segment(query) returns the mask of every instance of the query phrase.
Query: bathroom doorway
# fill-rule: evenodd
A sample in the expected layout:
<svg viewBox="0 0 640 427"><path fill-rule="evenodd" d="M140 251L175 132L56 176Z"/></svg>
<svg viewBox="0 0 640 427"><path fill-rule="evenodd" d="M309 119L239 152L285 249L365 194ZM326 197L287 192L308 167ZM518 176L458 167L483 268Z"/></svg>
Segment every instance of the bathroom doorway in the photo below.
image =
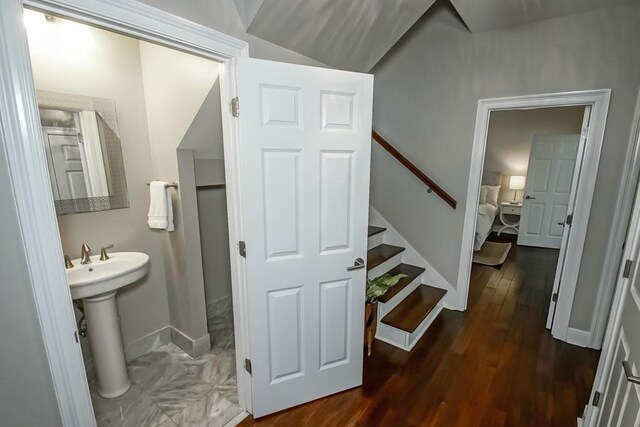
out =
<svg viewBox="0 0 640 427"><path fill-rule="evenodd" d="M79 267L80 249L85 243L94 248L91 259L98 267L101 246L106 253L137 252L149 255L148 273L141 279L116 291L116 305L122 344L131 386L118 396L102 392L90 345L92 329L81 298L75 300L76 315L94 413L98 425L163 425L213 422L222 425L244 412L238 401L223 153L222 116L218 62L174 49L38 11L25 9L24 16L33 74L43 130L49 142L50 175L62 248L72 263ZM147 220L150 204L150 181L165 181L175 229L151 229Z"/></svg>

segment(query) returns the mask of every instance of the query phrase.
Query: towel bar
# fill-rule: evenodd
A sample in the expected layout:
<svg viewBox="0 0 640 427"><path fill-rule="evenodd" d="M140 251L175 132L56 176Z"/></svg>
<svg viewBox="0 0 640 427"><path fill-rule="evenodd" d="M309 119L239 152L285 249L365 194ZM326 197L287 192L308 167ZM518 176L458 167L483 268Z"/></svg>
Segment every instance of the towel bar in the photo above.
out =
<svg viewBox="0 0 640 427"><path fill-rule="evenodd" d="M178 188L178 184L175 182L169 184L165 184L165 188L170 187L176 188L176 189ZM149 183L145 184L148 186L151 184Z"/></svg>

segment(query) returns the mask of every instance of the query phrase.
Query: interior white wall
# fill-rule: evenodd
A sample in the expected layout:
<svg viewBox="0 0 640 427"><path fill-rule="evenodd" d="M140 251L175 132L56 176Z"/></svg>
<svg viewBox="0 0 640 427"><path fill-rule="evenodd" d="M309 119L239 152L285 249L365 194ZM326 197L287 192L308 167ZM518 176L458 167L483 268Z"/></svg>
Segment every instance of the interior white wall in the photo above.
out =
<svg viewBox="0 0 640 427"><path fill-rule="evenodd" d="M158 231L162 240L171 324L192 340L196 340L207 335L204 287L199 241L188 247L185 242L199 239L195 190L195 181L190 185L188 177L181 176L178 166L177 149L204 101L218 78L218 64L212 61L149 43L140 42L140 51L153 169L156 179L179 182L178 190L171 192L174 209L175 232ZM181 200L182 193L190 197L186 200Z"/></svg>
<svg viewBox="0 0 640 427"><path fill-rule="evenodd" d="M531 146L534 134L580 134L583 120L584 107L562 107L560 108L545 108L529 110L517 110L499 111L491 113L489 124L483 171L488 172L501 172L503 181L499 196L499 202L513 200L515 191L508 189L510 175L517 175L526 176ZM517 193L517 200L521 203L524 192L520 189Z"/></svg>
<svg viewBox="0 0 640 427"><path fill-rule="evenodd" d="M148 208L148 187L144 184L153 179L145 103L138 41L112 33L91 28L92 44L88 46L84 40L80 48L62 45L51 37L51 46L45 44L36 49L31 45L31 57L36 89L110 99L115 101L126 175L130 208L107 211L58 216L58 220L64 252L73 258L79 257L81 244L87 242L97 254L103 245L114 243L114 251L140 251L150 255L150 273L136 284L121 289L117 295L117 303L121 321L121 328L125 347L146 335L167 326L170 322L161 239L160 235L149 230L146 219Z"/></svg>
<svg viewBox="0 0 640 427"><path fill-rule="evenodd" d="M376 85L374 97L374 127L454 197L458 202L458 209L453 210L434 195L426 194L426 188L387 154L374 144L372 159L372 181L371 202L450 283L457 284L472 140L478 100L486 98L591 89L612 88L613 92L594 199L574 304L570 327L589 331L605 255L613 211L622 168L627 145L637 88L640 82L640 58L637 54L636 40L640 39L640 4L631 4L547 20L502 30L472 34L460 23L456 24L454 12L446 9L430 10L379 64L374 70Z"/></svg>

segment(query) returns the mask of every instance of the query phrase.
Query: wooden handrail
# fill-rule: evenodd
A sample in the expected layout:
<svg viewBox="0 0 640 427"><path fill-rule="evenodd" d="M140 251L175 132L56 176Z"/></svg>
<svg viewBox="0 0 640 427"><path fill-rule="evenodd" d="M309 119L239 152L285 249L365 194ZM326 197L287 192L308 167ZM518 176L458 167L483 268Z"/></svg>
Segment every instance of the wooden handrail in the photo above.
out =
<svg viewBox="0 0 640 427"><path fill-rule="evenodd" d="M433 191L436 194L455 210L457 206L457 201L454 199L444 190L426 175L422 171L403 155L384 138L374 130L372 130L372 138L377 142L420 180L429 188L429 192Z"/></svg>

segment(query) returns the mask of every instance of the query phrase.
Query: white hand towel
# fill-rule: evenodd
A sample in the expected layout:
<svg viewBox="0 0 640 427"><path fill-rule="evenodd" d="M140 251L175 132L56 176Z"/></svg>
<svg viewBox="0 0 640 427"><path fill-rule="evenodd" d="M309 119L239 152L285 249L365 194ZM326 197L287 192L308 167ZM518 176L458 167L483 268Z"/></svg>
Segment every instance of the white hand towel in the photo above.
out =
<svg viewBox="0 0 640 427"><path fill-rule="evenodd" d="M171 197L168 191L167 183L160 181L154 181L150 183L150 205L148 215L148 224L151 229L163 229L169 231L174 231L172 202Z"/></svg>

